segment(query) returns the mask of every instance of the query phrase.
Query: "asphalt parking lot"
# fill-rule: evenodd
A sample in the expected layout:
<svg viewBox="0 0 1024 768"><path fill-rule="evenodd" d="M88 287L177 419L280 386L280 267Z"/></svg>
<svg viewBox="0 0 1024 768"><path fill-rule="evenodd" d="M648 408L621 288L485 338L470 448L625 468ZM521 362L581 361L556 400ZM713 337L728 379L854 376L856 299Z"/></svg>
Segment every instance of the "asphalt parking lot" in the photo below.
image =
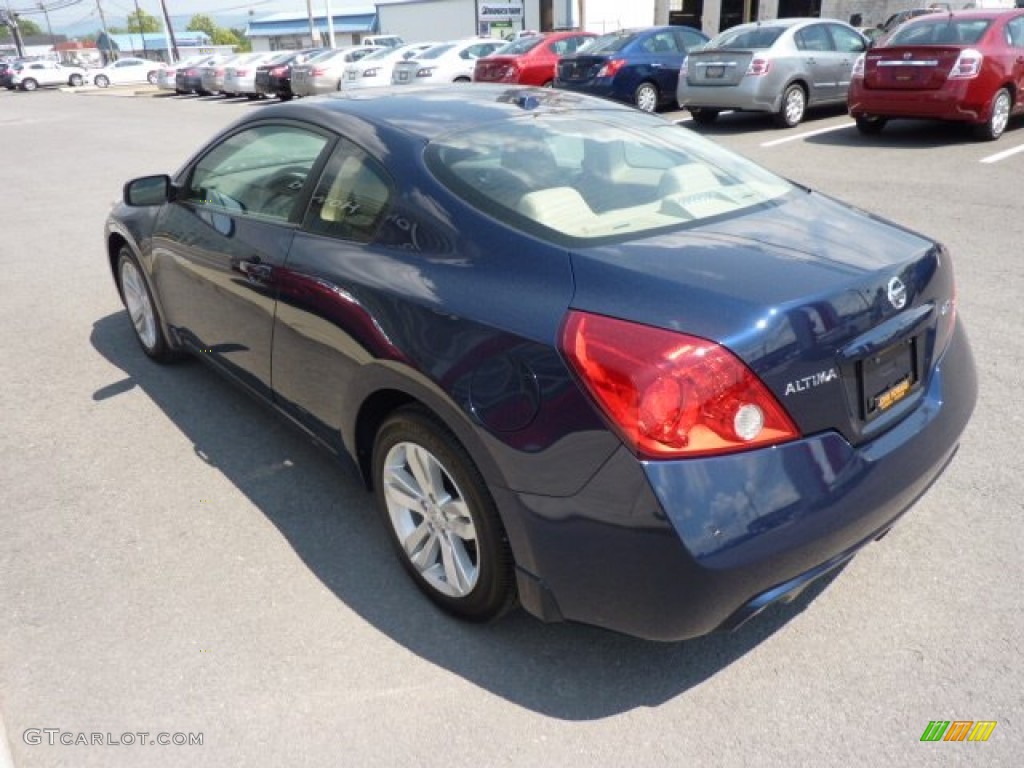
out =
<svg viewBox="0 0 1024 768"><path fill-rule="evenodd" d="M463 625L438 613L407 582L356 474L196 362L161 369L143 357L105 265L100 231L107 211L128 177L175 170L204 139L261 103L196 97L134 97L113 89L102 94L0 91L0 146L4 147L0 240L0 455L0 719L14 766L601 766L1020 766L1024 748L1022 556L1024 537L1024 411L1015 400L1024 390L1020 257L1024 232L1024 121L1016 120L998 143L978 143L960 126L892 122L879 137L862 138L842 111L817 112L793 131L779 131L764 116L726 115L700 132L782 174L944 241L956 259L960 309L973 343L982 387L977 410L951 469L883 541L867 548L835 578L731 634L676 644L648 643L581 626L543 624L519 612L492 626ZM934 720L996 721L986 743L920 742Z"/></svg>

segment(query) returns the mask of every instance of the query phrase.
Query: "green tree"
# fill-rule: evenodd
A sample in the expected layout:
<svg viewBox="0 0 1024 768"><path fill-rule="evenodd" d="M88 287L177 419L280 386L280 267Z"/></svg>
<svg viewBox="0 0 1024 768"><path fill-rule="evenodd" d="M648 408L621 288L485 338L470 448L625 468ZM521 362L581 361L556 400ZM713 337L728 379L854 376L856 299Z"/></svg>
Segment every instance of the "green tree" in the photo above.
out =
<svg viewBox="0 0 1024 768"><path fill-rule="evenodd" d="M237 53L247 53L252 51L252 45L250 40L245 37L244 28L232 28L231 30L234 34L238 42L236 50Z"/></svg>
<svg viewBox="0 0 1024 768"><path fill-rule="evenodd" d="M238 46L239 41L234 32L229 29L218 27L216 27L211 37L214 45L225 45Z"/></svg>
<svg viewBox="0 0 1024 768"><path fill-rule="evenodd" d="M195 31L200 31L204 32L213 38L218 28L211 17L205 14L196 14L191 19L187 27L188 30Z"/></svg>
<svg viewBox="0 0 1024 768"><path fill-rule="evenodd" d="M162 31L162 26L158 18L140 9L136 12L130 13L127 18L127 30L131 33L154 33Z"/></svg>
<svg viewBox="0 0 1024 768"><path fill-rule="evenodd" d="M42 35L44 30L35 22L21 16L18 20L18 27L23 38L30 36ZM0 27L0 39L7 40L12 38L11 31L5 24Z"/></svg>

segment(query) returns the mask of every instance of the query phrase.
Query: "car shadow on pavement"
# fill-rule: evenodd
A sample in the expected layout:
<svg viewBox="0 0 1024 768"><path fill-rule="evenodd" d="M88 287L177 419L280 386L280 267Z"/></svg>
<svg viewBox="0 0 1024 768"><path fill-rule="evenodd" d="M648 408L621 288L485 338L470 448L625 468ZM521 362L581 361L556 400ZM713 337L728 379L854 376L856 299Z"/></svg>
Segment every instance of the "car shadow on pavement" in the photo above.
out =
<svg viewBox="0 0 1024 768"><path fill-rule="evenodd" d="M93 399L102 403L139 387L193 445L195 456L220 471L277 528L304 563L329 590L375 628L422 658L504 699L547 716L578 721L604 718L640 707L653 707L687 692L751 651L804 610L830 583L835 573L813 584L790 604L773 606L737 631L676 643L653 643L578 624L544 624L519 609L490 626L464 623L441 613L416 590L397 560L371 497L350 462L337 460L276 414L196 360L162 367L145 357L134 337L127 313L123 311L96 320L90 339L95 350L124 374L94 392Z"/></svg>
<svg viewBox="0 0 1024 768"><path fill-rule="evenodd" d="M836 131L806 137L802 140L809 144L858 148L866 150L931 150L958 145L987 144L974 138L972 125L950 121L904 120L889 121L879 134L863 135L855 129L852 121L850 131ZM1012 121L1007 129L1007 138L1015 126ZM1024 119L1017 125L1024 129Z"/></svg>
<svg viewBox="0 0 1024 768"><path fill-rule="evenodd" d="M755 131L771 130L773 126L773 118L770 114L753 112L728 112L720 115L712 124L700 125L691 119L679 124L703 135L712 136L743 134ZM795 133L815 129L821 122L846 114L846 107L839 105L810 108L802 121L792 128L777 128L778 138L785 138L790 132Z"/></svg>

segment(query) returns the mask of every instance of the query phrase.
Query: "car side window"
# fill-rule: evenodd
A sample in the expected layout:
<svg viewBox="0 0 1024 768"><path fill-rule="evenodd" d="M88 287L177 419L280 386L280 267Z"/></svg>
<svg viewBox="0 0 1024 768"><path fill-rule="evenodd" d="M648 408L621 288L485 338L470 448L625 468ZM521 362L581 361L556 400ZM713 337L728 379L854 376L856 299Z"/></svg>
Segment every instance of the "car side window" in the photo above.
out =
<svg viewBox="0 0 1024 768"><path fill-rule="evenodd" d="M305 229L315 233L361 242L372 240L391 201L391 186L383 169L363 151L342 138L328 161L312 198L305 221Z"/></svg>
<svg viewBox="0 0 1024 768"><path fill-rule="evenodd" d="M186 193L186 200L194 205L225 210L232 213L262 217L285 222L297 215L296 207L311 171L328 142L325 136L293 125L264 125L240 131L226 138L200 159L191 174Z"/></svg>
<svg viewBox="0 0 1024 768"><path fill-rule="evenodd" d="M671 31L666 30L657 33L647 38L641 45L643 49L649 53L659 54L674 53L679 52L675 37Z"/></svg>
<svg viewBox="0 0 1024 768"><path fill-rule="evenodd" d="M706 42L703 37L688 28L678 28L673 31L677 39L677 44L681 50L688 51L696 47L701 46Z"/></svg>
<svg viewBox="0 0 1024 768"><path fill-rule="evenodd" d="M831 38L824 24L815 24L797 31L795 38L798 49L809 52L826 52L834 50Z"/></svg>
<svg viewBox="0 0 1024 768"><path fill-rule="evenodd" d="M1019 48L1024 48L1024 16L1018 16L1007 23L1006 29L1009 46Z"/></svg>
<svg viewBox="0 0 1024 768"><path fill-rule="evenodd" d="M836 50L841 52L852 53L859 53L866 50L866 46L860 36L854 31L842 26L835 24L830 24L828 28L832 36Z"/></svg>

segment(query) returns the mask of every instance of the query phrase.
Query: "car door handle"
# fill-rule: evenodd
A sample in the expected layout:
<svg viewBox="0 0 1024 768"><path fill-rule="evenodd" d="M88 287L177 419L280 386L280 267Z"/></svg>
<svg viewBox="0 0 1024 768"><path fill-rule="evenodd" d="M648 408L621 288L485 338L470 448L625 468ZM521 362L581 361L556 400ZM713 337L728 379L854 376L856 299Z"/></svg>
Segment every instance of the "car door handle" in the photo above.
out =
<svg viewBox="0 0 1024 768"><path fill-rule="evenodd" d="M265 284L270 280L273 269L273 265L262 264L258 256L250 260L242 260L238 262L238 268L241 273L245 275L247 279L256 284Z"/></svg>

